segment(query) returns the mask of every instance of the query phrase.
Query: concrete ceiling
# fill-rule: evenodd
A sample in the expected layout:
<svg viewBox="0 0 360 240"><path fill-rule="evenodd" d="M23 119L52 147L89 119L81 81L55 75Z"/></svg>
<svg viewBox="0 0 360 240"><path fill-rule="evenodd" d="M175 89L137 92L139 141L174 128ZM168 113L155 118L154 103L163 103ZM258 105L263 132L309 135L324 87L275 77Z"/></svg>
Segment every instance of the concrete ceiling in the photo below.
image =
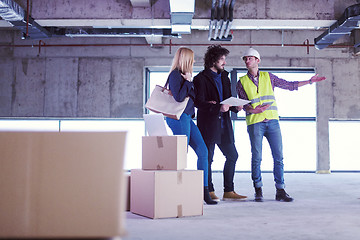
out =
<svg viewBox="0 0 360 240"><path fill-rule="evenodd" d="M66 0L62 1L44 0L29 0L30 16L42 27L74 28L79 27L112 29L121 28L171 29L169 0ZM259 30L263 29L304 30L316 30L329 28L349 5L355 4L359 1L353 0L314 0L304 1L290 0L244 1L236 0L234 8L234 18L231 29L236 31L237 30L255 29ZM192 21L191 30L209 30L209 23L211 12L211 0L195 0L195 13ZM0 28L12 28L11 24L3 20L0 20ZM15 2L25 9L27 8L27 0L16 0ZM148 38L146 40L154 39L153 41L158 42L159 38Z"/></svg>
<svg viewBox="0 0 360 240"><path fill-rule="evenodd" d="M105 0L101 1L91 0L86 1L82 0L68 0L64 1L42 0L30 0L30 14L35 20L39 24L44 27L99 27L120 28L124 27L147 28L170 28L170 17L169 0ZM334 4L336 0L324 1L326 0L314 1L307 1L311 4L296 0L286 1L278 1L274 0L264 1L250 1L246 2L237 0L235 3L234 18L232 29L236 30L241 29L315 29L326 28L335 22ZM197 30L208 30L211 7L211 0L196 0L195 12L191 28ZM26 10L27 0L15 0L16 2ZM11 27L11 25L4 20L0 20L0 27ZM279 14L275 8L281 8L285 13ZM324 5L326 2L332 2L333 4Z"/></svg>

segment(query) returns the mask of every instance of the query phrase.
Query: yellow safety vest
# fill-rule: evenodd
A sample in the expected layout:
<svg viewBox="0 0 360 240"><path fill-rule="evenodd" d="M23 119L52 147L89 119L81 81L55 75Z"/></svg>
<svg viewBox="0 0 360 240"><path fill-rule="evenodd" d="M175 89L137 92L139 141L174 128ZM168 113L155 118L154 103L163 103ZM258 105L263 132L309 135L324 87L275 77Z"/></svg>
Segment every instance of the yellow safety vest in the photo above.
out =
<svg viewBox="0 0 360 240"><path fill-rule="evenodd" d="M261 122L266 119L279 119L276 102L269 74L268 72L259 72L259 80L258 89L256 86L247 75L240 77L239 79L248 97L251 102L252 107L254 108L259 105L266 104L271 104L271 106L265 111L261 113L255 114L250 113L246 113L246 121L247 125L255 124L256 123Z"/></svg>

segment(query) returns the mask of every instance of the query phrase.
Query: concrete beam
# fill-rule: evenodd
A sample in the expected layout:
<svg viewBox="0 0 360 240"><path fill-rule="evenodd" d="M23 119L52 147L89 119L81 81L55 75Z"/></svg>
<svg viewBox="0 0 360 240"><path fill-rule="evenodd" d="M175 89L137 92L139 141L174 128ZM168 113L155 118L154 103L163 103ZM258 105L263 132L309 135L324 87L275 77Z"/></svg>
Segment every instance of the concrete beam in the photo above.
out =
<svg viewBox="0 0 360 240"><path fill-rule="evenodd" d="M43 27L83 27L87 26L100 27L110 27L114 28L118 27L139 28L171 28L170 23L170 19L40 19L35 21ZM256 30L261 29L318 29L327 28L337 20L302 20L280 19L234 19L232 26L233 30L254 29ZM209 19L193 19L191 28L195 30L209 30Z"/></svg>

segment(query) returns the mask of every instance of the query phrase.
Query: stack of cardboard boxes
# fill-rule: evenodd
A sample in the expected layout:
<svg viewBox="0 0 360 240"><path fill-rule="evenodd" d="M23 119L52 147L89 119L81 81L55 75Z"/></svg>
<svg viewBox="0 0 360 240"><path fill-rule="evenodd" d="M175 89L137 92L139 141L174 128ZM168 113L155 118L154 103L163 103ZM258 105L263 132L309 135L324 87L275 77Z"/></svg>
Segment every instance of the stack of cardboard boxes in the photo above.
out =
<svg viewBox="0 0 360 240"><path fill-rule="evenodd" d="M142 169L135 169L131 170L131 183L130 206L131 212L137 214L151 218L165 218L189 216L197 216L203 214L203 171L199 170L185 170L187 159L187 136L144 136L142 139Z"/></svg>

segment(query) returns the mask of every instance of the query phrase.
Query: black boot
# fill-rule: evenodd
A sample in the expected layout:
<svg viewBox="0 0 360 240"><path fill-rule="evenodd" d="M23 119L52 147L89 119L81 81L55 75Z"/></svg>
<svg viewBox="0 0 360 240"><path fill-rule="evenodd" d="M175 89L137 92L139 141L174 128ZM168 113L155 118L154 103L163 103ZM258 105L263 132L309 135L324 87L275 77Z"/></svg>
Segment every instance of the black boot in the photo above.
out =
<svg viewBox="0 0 360 240"><path fill-rule="evenodd" d="M217 204L217 202L213 200L212 199L210 196L209 192L208 187L204 187L204 202L205 200L206 204L211 205Z"/></svg>
<svg viewBox="0 0 360 240"><path fill-rule="evenodd" d="M261 187L259 188L255 188L255 201L258 202L263 202L263 198L262 189Z"/></svg>
<svg viewBox="0 0 360 240"><path fill-rule="evenodd" d="M293 198L292 198L286 193L284 189L277 189L276 192L276 199L277 201L292 202L293 200Z"/></svg>

